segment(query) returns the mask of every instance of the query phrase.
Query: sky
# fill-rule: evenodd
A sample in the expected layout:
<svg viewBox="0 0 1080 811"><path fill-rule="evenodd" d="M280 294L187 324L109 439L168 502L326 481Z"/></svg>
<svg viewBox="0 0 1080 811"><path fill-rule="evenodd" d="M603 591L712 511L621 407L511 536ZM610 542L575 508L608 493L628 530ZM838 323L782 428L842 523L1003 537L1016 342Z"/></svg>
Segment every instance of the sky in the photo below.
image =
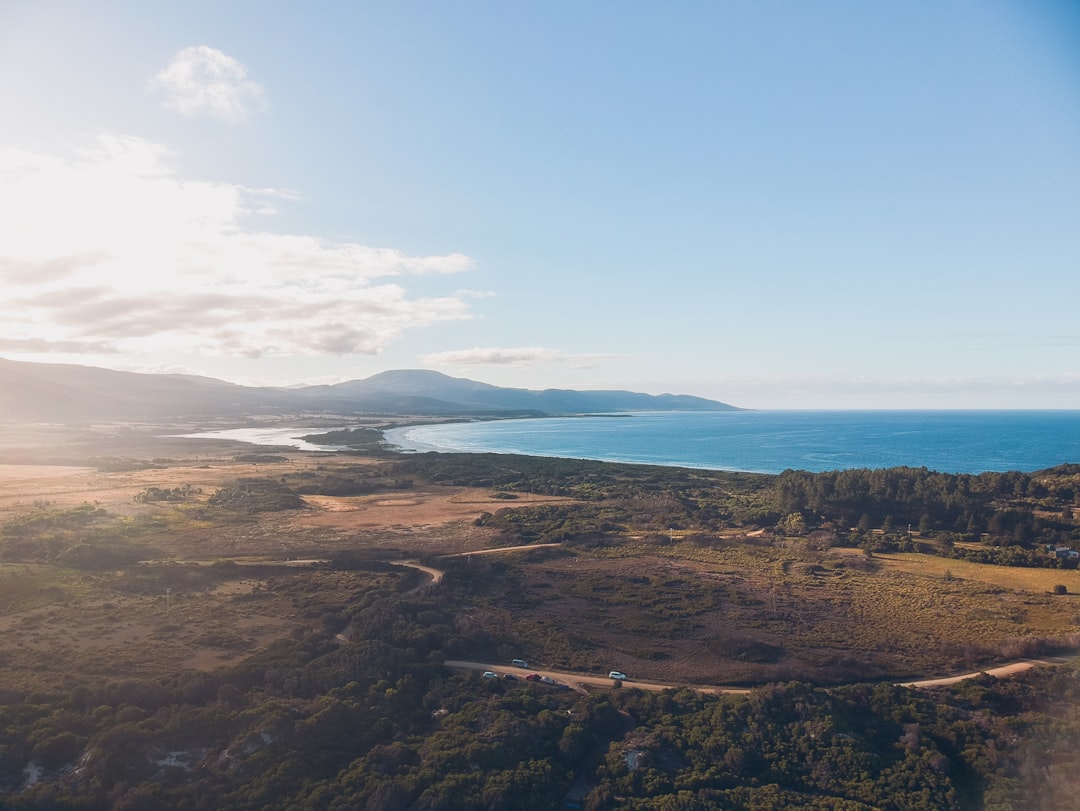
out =
<svg viewBox="0 0 1080 811"><path fill-rule="evenodd" d="M1067 0L915 0L903 3L821 0L386 2L0 0L0 358L82 364L132 371L195 373L250 385L313 384L364 378L384 370L422 368L502 386L687 393L750 408L1080 408L1080 4Z"/></svg>

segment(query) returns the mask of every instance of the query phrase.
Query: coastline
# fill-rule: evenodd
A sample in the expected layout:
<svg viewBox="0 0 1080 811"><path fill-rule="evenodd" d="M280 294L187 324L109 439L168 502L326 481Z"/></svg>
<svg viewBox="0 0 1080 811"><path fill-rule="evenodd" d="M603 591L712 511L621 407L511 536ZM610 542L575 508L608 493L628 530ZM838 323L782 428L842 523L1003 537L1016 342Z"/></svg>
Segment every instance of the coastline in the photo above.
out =
<svg viewBox="0 0 1080 811"><path fill-rule="evenodd" d="M776 474L790 468L816 472L861 468L925 467L940 472L966 474L1013 471L1032 472L1080 460L1080 410L1028 411L746 411L734 412L634 412L623 415L639 419L594 421L556 417L454 422L396 427L383 432L388 445L401 452L496 453L751 473Z"/></svg>
<svg viewBox="0 0 1080 811"><path fill-rule="evenodd" d="M409 438L409 434L422 426L412 425L386 429L382 431L384 443L392 450L396 452L409 453L440 452L447 452L446 448L435 445L429 445Z"/></svg>
<svg viewBox="0 0 1080 811"><path fill-rule="evenodd" d="M957 474L1016 471L1029 473L1080 460L1080 411L985 411L963 412L929 411L744 411L732 412L635 412L547 417L466 418L431 421L402 419L372 430L381 433L381 448L396 453L490 453L775 475L789 469L815 472L912 467ZM269 447L288 447L318 453L357 452L358 446L311 442L322 435L373 427L340 419L340 427L254 427L217 430L183 435L188 437L236 441Z"/></svg>

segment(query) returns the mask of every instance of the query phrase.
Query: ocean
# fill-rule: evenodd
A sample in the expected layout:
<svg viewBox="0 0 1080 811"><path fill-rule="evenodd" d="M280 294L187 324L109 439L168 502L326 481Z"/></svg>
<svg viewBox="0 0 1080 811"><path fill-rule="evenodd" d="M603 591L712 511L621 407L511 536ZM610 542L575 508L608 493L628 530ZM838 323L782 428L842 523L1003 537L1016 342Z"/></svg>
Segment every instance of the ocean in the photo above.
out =
<svg viewBox="0 0 1080 811"><path fill-rule="evenodd" d="M405 451L486 452L616 461L708 469L770 473L796 468L814 472L855 468L924 467L947 474L1013 470L1030 472L1069 462L1080 463L1080 411L787 411L645 412L622 415L480 421L396 428L386 432L387 441Z"/></svg>

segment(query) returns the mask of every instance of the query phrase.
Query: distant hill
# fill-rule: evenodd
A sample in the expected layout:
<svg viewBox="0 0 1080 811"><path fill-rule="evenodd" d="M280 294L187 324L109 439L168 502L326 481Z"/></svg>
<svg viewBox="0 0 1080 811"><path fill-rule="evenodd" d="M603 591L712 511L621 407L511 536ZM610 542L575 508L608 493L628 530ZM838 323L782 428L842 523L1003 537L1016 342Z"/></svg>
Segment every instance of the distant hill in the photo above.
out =
<svg viewBox="0 0 1080 811"><path fill-rule="evenodd" d="M233 418L256 415L317 413L347 415L370 414L399 414L433 416L534 416L656 410L739 410L725 403L686 395L651 395L626 391L532 390L500 387L426 370L396 370L334 385L283 388L242 386L206 377L172 374L141 374L77 365L31 363L0 359L0 421L78 422L104 420L141 420Z"/></svg>

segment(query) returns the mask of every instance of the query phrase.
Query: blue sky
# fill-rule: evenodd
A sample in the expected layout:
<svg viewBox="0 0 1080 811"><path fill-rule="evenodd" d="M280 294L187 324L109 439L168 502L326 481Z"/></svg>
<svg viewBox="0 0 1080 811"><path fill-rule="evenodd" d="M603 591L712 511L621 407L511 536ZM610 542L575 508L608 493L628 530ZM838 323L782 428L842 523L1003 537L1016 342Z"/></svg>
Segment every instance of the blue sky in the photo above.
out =
<svg viewBox="0 0 1080 811"><path fill-rule="evenodd" d="M1070 2L744 2L328 3L3 0L0 4L0 357L147 371L185 371L245 383L275 385L352 379L395 368L427 368L500 385L690 393L753 408L1080 408L1080 7Z"/></svg>

